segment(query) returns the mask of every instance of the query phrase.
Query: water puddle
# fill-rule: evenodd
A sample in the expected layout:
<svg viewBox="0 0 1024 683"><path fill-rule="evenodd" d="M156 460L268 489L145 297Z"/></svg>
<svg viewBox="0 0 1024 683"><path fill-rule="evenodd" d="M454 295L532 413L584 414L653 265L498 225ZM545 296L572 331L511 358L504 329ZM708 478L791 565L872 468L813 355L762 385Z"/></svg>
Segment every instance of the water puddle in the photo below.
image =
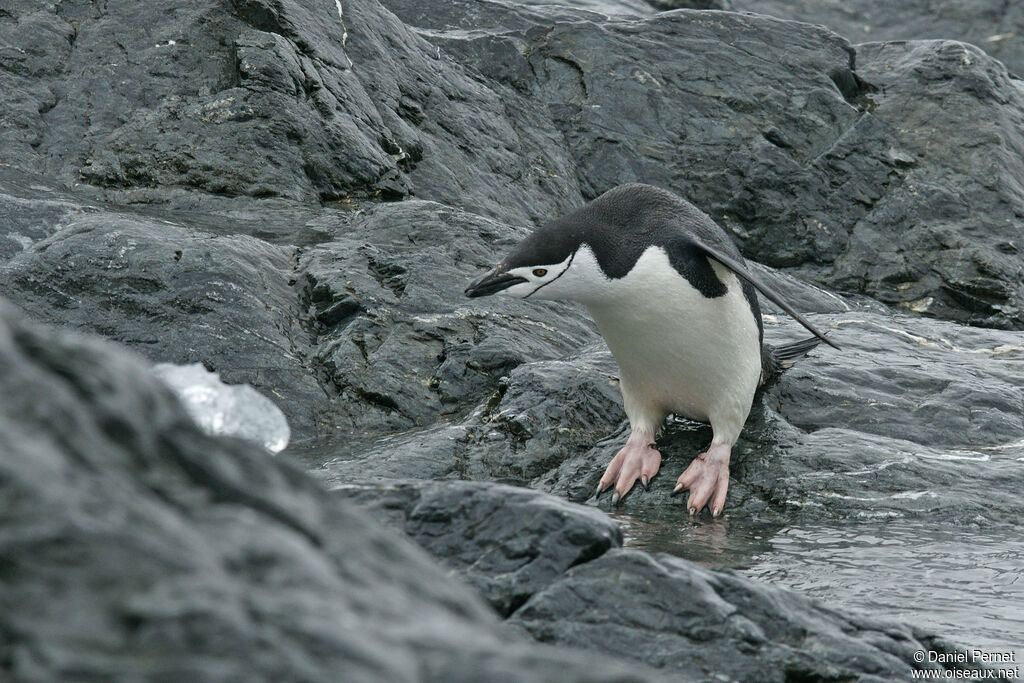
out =
<svg viewBox="0 0 1024 683"><path fill-rule="evenodd" d="M831 608L905 622L945 636L962 645L990 652L1016 651L1018 662L1024 655L1024 539L1015 527L971 528L942 524L930 519L795 525L780 528L754 521L706 520L677 522L674 529L622 515L619 521L623 524L628 546L671 553L710 567L735 569L749 578L786 587L818 599Z"/></svg>

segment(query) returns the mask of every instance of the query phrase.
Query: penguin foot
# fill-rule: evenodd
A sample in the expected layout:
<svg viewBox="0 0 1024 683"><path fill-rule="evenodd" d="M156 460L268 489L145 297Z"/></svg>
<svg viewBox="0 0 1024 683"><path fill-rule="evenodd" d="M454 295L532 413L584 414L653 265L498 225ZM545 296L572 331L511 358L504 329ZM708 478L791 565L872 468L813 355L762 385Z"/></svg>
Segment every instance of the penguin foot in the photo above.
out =
<svg viewBox="0 0 1024 683"><path fill-rule="evenodd" d="M614 482L615 488L612 498L612 504L616 503L628 493L639 479L644 487L648 489L650 480L658 473L661 462L661 454L655 447L653 432L633 431L624 446L616 455L609 464L597 487L598 496Z"/></svg>
<svg viewBox="0 0 1024 683"><path fill-rule="evenodd" d="M729 463L732 447L728 444L716 444L693 460L679 478L673 494L689 488L690 493L687 507L690 515L696 515L705 505L709 505L712 514L715 518L722 513L726 499L729 482Z"/></svg>

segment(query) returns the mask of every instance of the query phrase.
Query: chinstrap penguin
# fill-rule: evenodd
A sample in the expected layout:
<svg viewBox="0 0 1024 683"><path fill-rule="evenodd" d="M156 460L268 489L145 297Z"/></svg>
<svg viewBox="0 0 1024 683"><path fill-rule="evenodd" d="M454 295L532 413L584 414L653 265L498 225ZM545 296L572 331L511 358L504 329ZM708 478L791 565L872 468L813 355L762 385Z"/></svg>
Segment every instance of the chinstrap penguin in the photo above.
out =
<svg viewBox="0 0 1024 683"><path fill-rule="evenodd" d="M625 445L610 462L598 485L597 496L614 482L613 504L628 492L639 478L645 489L660 468L661 456L655 445L656 434L670 412L710 424L714 435L709 449L694 459L678 480L674 491L691 490L687 507L693 515L707 504L715 517L721 513L727 496L730 454L749 413L755 392L765 381L823 341L839 348L782 300L776 292L750 274L739 251L725 231L695 206L671 193L642 183L615 187L573 213L545 224L518 244L495 268L470 283L465 292L470 298L500 293L522 298L578 300L586 305L620 367L620 390L632 431ZM816 336L778 348L764 344L762 318L755 289L786 311Z"/></svg>

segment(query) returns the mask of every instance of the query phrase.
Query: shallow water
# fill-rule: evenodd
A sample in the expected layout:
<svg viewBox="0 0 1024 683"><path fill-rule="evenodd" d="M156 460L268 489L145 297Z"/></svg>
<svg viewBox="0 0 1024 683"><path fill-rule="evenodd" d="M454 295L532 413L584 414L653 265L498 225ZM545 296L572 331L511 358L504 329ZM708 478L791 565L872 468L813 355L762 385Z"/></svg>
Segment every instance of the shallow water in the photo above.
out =
<svg viewBox="0 0 1024 683"><path fill-rule="evenodd" d="M789 527L772 537L770 551L757 555L752 566L743 572L750 577L792 587L837 607L870 612L917 625L947 635L966 646L992 652L1007 651L1024 644L1024 540L1017 529L990 530L935 526L912 521L903 521L865 525Z"/></svg>
<svg viewBox="0 0 1024 683"><path fill-rule="evenodd" d="M1024 538L1017 527L971 528L946 525L935 520L809 523L780 528L750 520L688 520L669 529L663 524L620 515L628 546L667 552L711 567L735 569L748 577L797 590L839 611L853 611L912 624L945 636L963 646L989 652L1016 652L1018 663L1024 655Z"/></svg>

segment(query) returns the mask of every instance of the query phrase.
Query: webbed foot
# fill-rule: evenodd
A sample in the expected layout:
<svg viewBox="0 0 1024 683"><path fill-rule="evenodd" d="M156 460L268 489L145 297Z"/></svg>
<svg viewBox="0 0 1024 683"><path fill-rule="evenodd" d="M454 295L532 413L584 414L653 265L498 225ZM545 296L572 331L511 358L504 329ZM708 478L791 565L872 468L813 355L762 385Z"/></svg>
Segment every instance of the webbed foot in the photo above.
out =
<svg viewBox="0 0 1024 683"><path fill-rule="evenodd" d="M661 462L661 454L655 447L653 434L633 430L625 445L610 462L598 485L596 494L598 496L614 482L614 492L612 496L612 504L616 503L632 489L638 478L646 490L651 479L658 473Z"/></svg>
<svg viewBox="0 0 1024 683"><path fill-rule="evenodd" d="M718 517L724 508L729 484L729 465L731 446L727 444L713 445L704 453L695 458L679 478L673 493L677 493L685 489L689 489L688 512L693 515L700 511L705 505L709 505L712 515Z"/></svg>

